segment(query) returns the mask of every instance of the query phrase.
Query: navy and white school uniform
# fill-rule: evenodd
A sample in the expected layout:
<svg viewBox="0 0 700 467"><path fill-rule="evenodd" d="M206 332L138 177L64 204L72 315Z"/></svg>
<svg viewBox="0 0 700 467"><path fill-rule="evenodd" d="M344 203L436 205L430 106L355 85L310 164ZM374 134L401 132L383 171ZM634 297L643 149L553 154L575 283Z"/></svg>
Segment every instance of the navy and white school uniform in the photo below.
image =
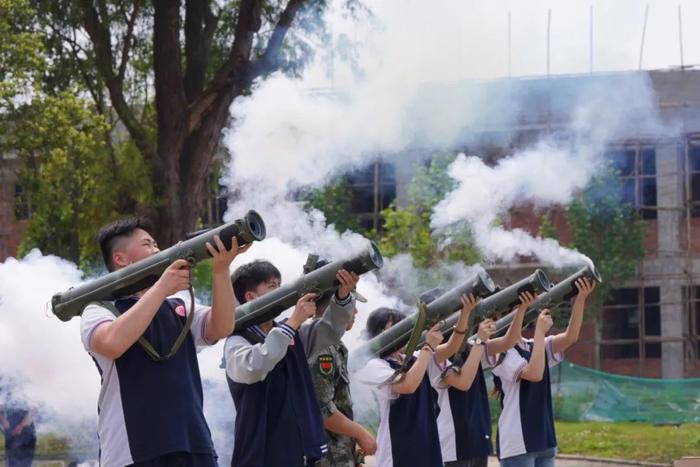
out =
<svg viewBox="0 0 700 467"><path fill-rule="evenodd" d="M436 363L434 357L430 361L426 373L417 390L412 394L399 394L394 392L390 384L384 384L401 366L400 362L391 357L385 359L375 358L371 359L364 368L357 373L358 381L371 385L378 402L380 419L377 437L376 467L443 467L443 462L440 447L440 441L436 419L438 410L435 389L440 384L440 377L444 367Z"/></svg>
<svg viewBox="0 0 700 467"><path fill-rule="evenodd" d="M553 337L549 336L545 338L545 367L542 380L538 382L531 382L520 378L520 374L529 362L533 345L533 339L523 339L511 349L507 351L504 360L491 371L499 378L503 393L502 400L502 412L498 422L497 448L499 459L505 459L526 454L547 451L553 456L556 452L557 443L555 434L551 392L551 384L549 368L554 366L563 360L563 353L553 353Z"/></svg>
<svg viewBox="0 0 700 467"><path fill-rule="evenodd" d="M305 323L296 331L284 322L274 323L274 327L266 334L259 326L252 326L227 338L224 349L224 360L227 379L236 410L234 447L231 466L240 467L298 467L311 464L326 454L327 450L324 426L307 361L309 357L340 341L354 310L354 300L351 295L345 300L332 299L330 305L322 317Z"/></svg>
<svg viewBox="0 0 700 467"><path fill-rule="evenodd" d="M216 456L209 428L203 415L203 394L196 352L200 349L213 343L206 340L205 328L210 308L197 306L191 311L189 293L185 292L166 298L143 335L161 355L167 354L182 330L187 316L194 313L190 331L177 353L171 359L156 362L136 343L115 361L96 352L91 347L91 335L99 325L117 319L109 309L96 304L87 306L81 317L81 337L84 346L95 362L101 377L101 389L98 400L98 434L100 450L100 466L105 467L119 467L152 460L169 453L188 453L205 465L216 466ZM123 314L137 302L137 297L127 297L113 302L116 309Z"/></svg>
<svg viewBox="0 0 700 467"><path fill-rule="evenodd" d="M463 461L487 457L492 453L491 420L487 389L483 370L491 368L496 364L496 356L489 357L485 348L473 382L469 389L465 391L440 384L437 390L440 412L437 418L443 462ZM463 361L467 360L468 352L465 352Z"/></svg>

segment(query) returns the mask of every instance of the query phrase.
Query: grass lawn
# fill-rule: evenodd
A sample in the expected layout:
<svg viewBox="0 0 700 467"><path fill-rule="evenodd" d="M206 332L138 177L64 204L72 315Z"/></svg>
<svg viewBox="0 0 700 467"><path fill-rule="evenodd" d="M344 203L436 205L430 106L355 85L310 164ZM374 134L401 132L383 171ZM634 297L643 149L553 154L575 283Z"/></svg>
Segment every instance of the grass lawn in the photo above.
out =
<svg viewBox="0 0 700 467"><path fill-rule="evenodd" d="M646 423L556 422L556 429L560 452L564 454L573 454L593 457L627 459L651 462L670 463L683 456L700 456L700 424L687 424L679 426L656 426ZM36 454L45 458L52 456L61 457L67 455L68 447L61 438L53 435L40 436ZM0 435L0 457L4 452L3 439Z"/></svg>
<svg viewBox="0 0 700 467"><path fill-rule="evenodd" d="M652 462L669 463L683 456L700 456L700 424L686 424L679 426L656 426L646 423L622 422L615 423L581 422L556 422L556 430L560 453L575 454L595 457L628 459Z"/></svg>

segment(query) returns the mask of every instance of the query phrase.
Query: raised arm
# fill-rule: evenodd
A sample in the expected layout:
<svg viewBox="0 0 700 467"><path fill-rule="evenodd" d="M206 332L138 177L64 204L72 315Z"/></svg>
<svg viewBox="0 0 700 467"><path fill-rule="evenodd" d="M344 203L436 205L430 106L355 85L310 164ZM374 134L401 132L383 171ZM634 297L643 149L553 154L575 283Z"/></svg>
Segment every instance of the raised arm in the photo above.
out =
<svg viewBox="0 0 700 467"><path fill-rule="evenodd" d="M529 292L524 292L520 294L520 303L516 309L516 313L505 335L488 340L487 352L491 355L495 355L506 351L511 348L520 341L522 334L521 334L525 312L532 304L537 296Z"/></svg>
<svg viewBox="0 0 700 467"><path fill-rule="evenodd" d="M580 278L574 283L579 291L575 299L572 307L572 311L566 331L562 333L557 334L552 337L552 350L555 354L563 352L577 342L579 337L580 331L582 324L584 309L587 298L596 287L596 282L585 278Z"/></svg>
<svg viewBox="0 0 700 467"><path fill-rule="evenodd" d="M434 357L434 349L438 346L443 339L439 322L429 330L426 336L424 345L419 353L418 357L404 376L403 380L392 385L392 390L399 394L411 394L415 392L421 383L427 369L430 359ZM406 358L411 358L407 354Z"/></svg>
<svg viewBox="0 0 700 467"><path fill-rule="evenodd" d="M251 243L239 248L237 239L234 235L231 244L231 248L227 250L218 235L214 235L215 248L207 241L206 246L212 257L212 303L211 310L207 317L205 329L205 337L207 342L212 343L233 333L235 326L235 305L234 294L229 269L230 265L237 255L245 252L251 246Z"/></svg>
<svg viewBox="0 0 700 467"><path fill-rule="evenodd" d="M271 329L262 343L252 344L241 336L235 335L227 338L224 347L224 358L226 375L235 382L245 384L252 384L264 380L269 372L285 357L291 340L296 331L285 323L281 323L280 325Z"/></svg>
<svg viewBox="0 0 700 467"><path fill-rule="evenodd" d="M450 371L445 377L443 381L447 384L463 391L469 390L479 369L479 365L482 357L485 351L485 344L491 332L491 328L493 325L491 320L485 320L480 323L477 335L482 344L472 345L468 356L466 360L463 364L459 373Z"/></svg>
<svg viewBox="0 0 700 467"><path fill-rule="evenodd" d="M353 314L355 305L351 293L359 279L359 275L340 269L335 276L340 281L340 286L321 318L304 323L299 329L300 337L304 345L304 349L308 357L312 356L339 342L342 337Z"/></svg>
<svg viewBox="0 0 700 467"><path fill-rule="evenodd" d="M189 288L190 280L189 268L190 264L184 259L175 261L166 269L158 280L149 290L145 292L133 306L114 320L106 321L98 325L91 334L89 345L90 350L111 359L117 359L137 341L145 331L162 304L168 296Z"/></svg>
<svg viewBox="0 0 700 467"><path fill-rule="evenodd" d="M538 382L542 380L545 366L545 336L547 332L551 327L553 323L549 309L545 309L539 314L534 336L534 341L530 359L528 363L523 369L520 374L520 378L533 382Z"/></svg>
<svg viewBox="0 0 700 467"><path fill-rule="evenodd" d="M435 353L436 362L440 364L448 359L458 352L468 331L469 321L470 314L478 303L479 299L470 294L469 296L463 295L460 297L463 305L458 322L454 326L453 331L448 341L438 346Z"/></svg>
<svg viewBox="0 0 700 467"><path fill-rule="evenodd" d="M302 323L315 315L316 309L315 299L318 295L310 292L299 299L289 319L272 328L265 338L264 342L252 345L241 336L235 335L228 338L224 348L224 356L227 375L235 382L250 384L264 380L267 375L286 354L291 341L295 336Z"/></svg>

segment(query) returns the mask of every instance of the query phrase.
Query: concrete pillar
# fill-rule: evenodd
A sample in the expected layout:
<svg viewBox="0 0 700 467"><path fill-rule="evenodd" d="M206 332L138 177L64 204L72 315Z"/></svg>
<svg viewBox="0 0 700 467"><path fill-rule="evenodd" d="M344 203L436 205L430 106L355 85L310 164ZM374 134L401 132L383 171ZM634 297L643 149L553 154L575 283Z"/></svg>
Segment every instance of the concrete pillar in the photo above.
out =
<svg viewBox="0 0 700 467"><path fill-rule="evenodd" d="M662 270L656 272L659 278L661 308L660 313L662 337L682 338L684 325L683 312L682 276L683 272L679 230L684 212L679 208L683 206L683 158L679 156L676 143L661 144L656 147L657 204L660 208L657 219L658 265ZM682 378L684 373L683 342L662 342L662 378Z"/></svg>
<svg viewBox="0 0 700 467"><path fill-rule="evenodd" d="M671 281L660 286L660 292L661 308L660 312L661 326L661 333L663 337L671 337L678 338L682 337L683 326L684 322L683 317L683 302L682 283ZM684 365L683 342L666 342L662 343L662 378L683 378L684 374Z"/></svg>

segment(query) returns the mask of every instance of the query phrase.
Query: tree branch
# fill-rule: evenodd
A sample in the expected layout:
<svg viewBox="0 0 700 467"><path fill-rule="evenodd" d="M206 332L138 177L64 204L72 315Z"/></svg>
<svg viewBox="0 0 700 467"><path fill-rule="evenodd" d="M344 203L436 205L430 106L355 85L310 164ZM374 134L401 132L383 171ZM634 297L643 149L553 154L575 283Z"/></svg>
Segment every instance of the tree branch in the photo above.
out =
<svg viewBox="0 0 700 467"><path fill-rule="evenodd" d="M145 130L135 117L127 103L123 93L123 83L114 72L114 59L111 48L110 32L101 22L98 14L90 0L79 0L84 16L84 26L93 45L96 66L99 73L102 77L109 92L112 105L132 137L136 145L147 160L154 160L156 152Z"/></svg>
<svg viewBox="0 0 700 467"><path fill-rule="evenodd" d="M128 20L127 29L123 41L124 41L121 56L121 60L118 73L118 81L123 82L127 64L129 59L130 50L133 43L133 31L136 20L137 19L141 3L140 0L134 0L134 7L131 15Z"/></svg>
<svg viewBox="0 0 700 467"><path fill-rule="evenodd" d="M239 9L238 17L234 31L234 41L227 61L222 65L205 91L189 106L187 127L189 135L197 128L206 114L214 109L216 101L236 84L245 86L254 36L261 26L261 16L262 0L242 0Z"/></svg>
<svg viewBox="0 0 700 467"><path fill-rule="evenodd" d="M298 12L309 0L289 0L275 27L264 52L251 66L251 71L250 82L259 76L271 73L277 70L280 66L280 54L284 39Z"/></svg>
<svg viewBox="0 0 700 467"><path fill-rule="evenodd" d="M192 102L204 89L207 67L213 38L219 18L211 10L211 5L209 1L197 0L186 0L185 23L185 51L186 67L184 85L188 102Z"/></svg>
<svg viewBox="0 0 700 467"><path fill-rule="evenodd" d="M309 0L289 0L279 17L264 53L259 59L252 63L250 61L254 34L258 32L261 26L261 5L259 1L251 0L242 1L236 26L234 43L228 59L217 72L214 79L200 97L190 105L188 119L188 129L190 133L194 131L206 114L214 108L216 100L228 89L237 86L241 89L247 88L256 77L275 71L280 65L279 57L284 38L292 24L298 12Z"/></svg>

